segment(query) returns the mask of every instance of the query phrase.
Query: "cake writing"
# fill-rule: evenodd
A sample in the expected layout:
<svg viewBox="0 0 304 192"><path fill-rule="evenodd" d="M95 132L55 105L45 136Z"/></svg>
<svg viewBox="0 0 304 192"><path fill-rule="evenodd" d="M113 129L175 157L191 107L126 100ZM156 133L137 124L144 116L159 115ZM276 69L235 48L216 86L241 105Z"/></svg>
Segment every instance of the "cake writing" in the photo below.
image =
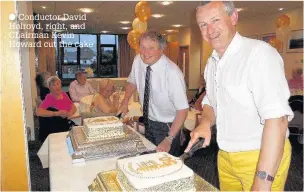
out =
<svg viewBox="0 0 304 192"><path fill-rule="evenodd" d="M132 163L128 163L128 169L132 172L139 174L145 172L153 171L156 170L171 166L172 165L177 164L177 161L175 160L171 157L162 157L160 158L159 159L160 163L155 162L157 161L152 160L148 160L137 163L137 168L135 169L133 168Z"/></svg>

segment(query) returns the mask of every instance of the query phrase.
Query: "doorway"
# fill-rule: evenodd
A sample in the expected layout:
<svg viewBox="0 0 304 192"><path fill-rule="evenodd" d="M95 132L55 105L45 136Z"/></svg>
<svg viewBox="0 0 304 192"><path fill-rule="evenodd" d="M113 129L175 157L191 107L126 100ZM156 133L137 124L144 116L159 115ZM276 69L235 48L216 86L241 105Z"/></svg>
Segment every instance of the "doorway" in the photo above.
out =
<svg viewBox="0 0 304 192"><path fill-rule="evenodd" d="M189 85L189 46L179 46L178 62L177 63L182 72L183 72L185 81L187 88Z"/></svg>

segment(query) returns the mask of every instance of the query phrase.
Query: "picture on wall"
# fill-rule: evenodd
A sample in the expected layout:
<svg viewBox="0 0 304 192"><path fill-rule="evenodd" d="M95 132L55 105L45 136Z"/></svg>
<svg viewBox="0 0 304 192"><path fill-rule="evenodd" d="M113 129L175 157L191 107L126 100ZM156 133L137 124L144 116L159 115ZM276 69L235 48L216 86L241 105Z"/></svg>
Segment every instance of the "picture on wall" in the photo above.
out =
<svg viewBox="0 0 304 192"><path fill-rule="evenodd" d="M272 38L276 38L276 34L274 33L268 33L270 34L265 34L261 35L261 40L266 42L269 43L269 42ZM277 51L280 53L284 52L283 51L283 42L280 47L280 50Z"/></svg>
<svg viewBox="0 0 304 192"><path fill-rule="evenodd" d="M287 52L303 52L303 29L299 30L292 31L290 32L290 36L288 40L287 47Z"/></svg>

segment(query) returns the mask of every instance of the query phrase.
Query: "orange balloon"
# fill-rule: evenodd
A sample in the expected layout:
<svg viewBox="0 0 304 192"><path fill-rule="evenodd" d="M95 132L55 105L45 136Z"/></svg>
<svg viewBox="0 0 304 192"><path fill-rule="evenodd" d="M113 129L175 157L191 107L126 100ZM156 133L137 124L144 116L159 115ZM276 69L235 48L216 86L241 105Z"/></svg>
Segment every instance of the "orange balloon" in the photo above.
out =
<svg viewBox="0 0 304 192"><path fill-rule="evenodd" d="M133 30L129 32L127 38L128 44L129 42L130 47L136 50L137 49L139 49L139 38L141 33L139 31Z"/></svg>
<svg viewBox="0 0 304 192"><path fill-rule="evenodd" d="M135 14L137 18L143 22L146 22L149 18L151 14L151 10L149 4L145 1L141 1L137 3L135 9Z"/></svg>
<svg viewBox="0 0 304 192"><path fill-rule="evenodd" d="M138 48L139 49L135 49L136 54L139 54L140 53L140 49Z"/></svg>
<svg viewBox="0 0 304 192"><path fill-rule="evenodd" d="M290 18L286 15L282 14L284 15L280 15L279 17L276 21L276 28L280 28L285 26L289 26L290 24Z"/></svg>
<svg viewBox="0 0 304 192"><path fill-rule="evenodd" d="M279 51L281 49L282 43L281 41L275 38L271 38L273 39L270 39L268 43L273 47L277 49Z"/></svg>
<svg viewBox="0 0 304 192"><path fill-rule="evenodd" d="M143 22L137 18L135 18L132 23L132 26L133 30L136 30L140 32L141 33L145 32L147 29L147 22Z"/></svg>

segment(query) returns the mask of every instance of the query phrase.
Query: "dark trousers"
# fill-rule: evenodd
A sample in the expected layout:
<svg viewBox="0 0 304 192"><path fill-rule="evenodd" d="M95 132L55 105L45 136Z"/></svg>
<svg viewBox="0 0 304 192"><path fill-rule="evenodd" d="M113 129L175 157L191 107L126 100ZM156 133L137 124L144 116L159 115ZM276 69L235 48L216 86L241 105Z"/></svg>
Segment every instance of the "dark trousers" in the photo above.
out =
<svg viewBox="0 0 304 192"><path fill-rule="evenodd" d="M157 146L158 145L164 140L167 135L172 124L173 123L165 123L161 122L153 121L149 119L148 124L149 125L145 125L145 137L151 142ZM175 137L173 141L172 142L170 152L168 153L172 155L178 157L181 155L180 148L180 131Z"/></svg>
<svg viewBox="0 0 304 192"><path fill-rule="evenodd" d="M47 137L48 135L52 133L63 132L70 130L71 125L70 120L66 119L68 118L64 118L57 116L53 117L39 117L39 140L43 142ZM49 108L46 110L54 111L58 111L57 109L53 108Z"/></svg>

